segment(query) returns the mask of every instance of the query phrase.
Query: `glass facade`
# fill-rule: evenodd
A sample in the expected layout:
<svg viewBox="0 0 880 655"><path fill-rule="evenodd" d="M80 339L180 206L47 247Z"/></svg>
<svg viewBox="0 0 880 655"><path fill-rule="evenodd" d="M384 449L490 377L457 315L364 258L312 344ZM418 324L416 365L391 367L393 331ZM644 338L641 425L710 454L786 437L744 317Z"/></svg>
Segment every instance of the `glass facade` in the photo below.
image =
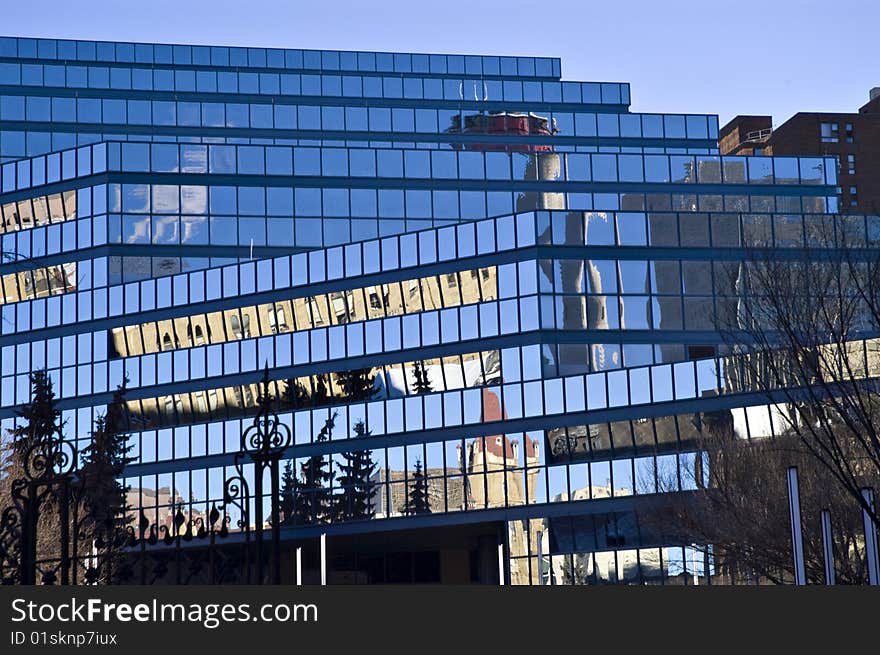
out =
<svg viewBox="0 0 880 655"><path fill-rule="evenodd" d="M829 231L854 248L880 245L880 217L836 215L836 164L833 158L719 156L717 116L630 113L628 84L561 82L559 59L229 48L0 38L0 421L4 430L14 426L16 406L29 400L28 372L45 367L54 382L68 437L84 443L115 388L127 377L134 460L125 472L135 510L160 523L182 504L190 516L204 516L219 502L247 417L253 415L264 367L280 417L293 431L294 443L286 454L295 472L318 457L332 474L327 487L304 492L344 498L345 454L370 450L373 463L371 509L365 516L339 512L289 526L288 536L394 531L411 525L445 527L499 522L509 580L516 584L587 582L663 583L713 575L713 561L664 536L648 516L659 499L696 488L690 472L704 465L694 447L701 412L728 411L740 436L772 435L776 408L752 392L741 361L725 349L717 326L748 300L748 252L756 247L785 255L826 244ZM878 365L875 342L859 341L866 376ZM423 485L428 505L415 515L409 500L413 484Z"/></svg>

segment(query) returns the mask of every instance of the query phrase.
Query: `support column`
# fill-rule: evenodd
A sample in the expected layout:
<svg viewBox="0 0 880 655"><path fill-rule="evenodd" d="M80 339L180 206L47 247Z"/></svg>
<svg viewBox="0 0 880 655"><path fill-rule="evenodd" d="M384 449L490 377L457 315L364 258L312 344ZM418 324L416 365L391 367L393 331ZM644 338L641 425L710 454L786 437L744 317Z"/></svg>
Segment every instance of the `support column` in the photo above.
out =
<svg viewBox="0 0 880 655"><path fill-rule="evenodd" d="M792 538L792 548L795 578L795 585L806 585L806 580L802 535L801 514L799 502L799 496L798 475L796 467L789 467L788 472L788 486L791 532Z"/></svg>
<svg viewBox="0 0 880 655"><path fill-rule="evenodd" d="M836 585L833 550L833 543L830 514L830 510L822 510L820 515L821 521L822 542L823 548L824 569L826 585Z"/></svg>
<svg viewBox="0 0 880 655"><path fill-rule="evenodd" d="M871 513L867 510L863 508L863 516L869 584L873 586L880 586L880 562L878 562L878 542L877 531L873 521ZM869 507L874 510L875 506L874 501L874 490L871 488L862 488L862 495Z"/></svg>
<svg viewBox="0 0 880 655"><path fill-rule="evenodd" d="M326 546L326 533L322 533L320 537L320 556L321 578L321 586L327 586L327 569Z"/></svg>
<svg viewBox="0 0 880 655"><path fill-rule="evenodd" d="M499 581L499 585L504 586L505 584L505 572L504 559L505 555L503 543L499 543L497 548L498 554L498 565Z"/></svg>

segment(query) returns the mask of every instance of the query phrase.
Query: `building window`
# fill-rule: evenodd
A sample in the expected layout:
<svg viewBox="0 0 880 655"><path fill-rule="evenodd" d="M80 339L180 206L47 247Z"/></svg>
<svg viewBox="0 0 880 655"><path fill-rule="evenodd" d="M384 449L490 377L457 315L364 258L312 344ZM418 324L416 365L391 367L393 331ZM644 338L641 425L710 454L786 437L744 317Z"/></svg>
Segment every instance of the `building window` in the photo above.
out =
<svg viewBox="0 0 880 655"><path fill-rule="evenodd" d="M846 166L846 170L848 174L853 175L856 173L855 156L854 154L848 154L847 157Z"/></svg>
<svg viewBox="0 0 880 655"><path fill-rule="evenodd" d="M349 292L343 296L342 294L335 294L331 299L333 310L339 324L346 323L350 321L354 314L354 309L353 294Z"/></svg>
<svg viewBox="0 0 880 655"><path fill-rule="evenodd" d="M369 299L370 307L374 309L378 310L382 308L382 306L379 295L375 286L368 286L367 289L367 295Z"/></svg>
<svg viewBox="0 0 880 655"><path fill-rule="evenodd" d="M246 385L240 388L236 387L233 388L237 404L241 408L248 408L254 406L254 401L253 394L249 385Z"/></svg>
<svg viewBox="0 0 880 655"><path fill-rule="evenodd" d="M248 314L244 314L241 319L241 321L237 315L230 315L230 323L234 334L237 339L250 338L250 317Z"/></svg>
<svg viewBox="0 0 880 655"><path fill-rule="evenodd" d="M847 123L845 124L846 138L846 143L854 143L853 132L853 124Z"/></svg>
<svg viewBox="0 0 880 655"><path fill-rule="evenodd" d="M446 275L447 281L447 285L449 288L453 288L457 287L457 273L450 273Z"/></svg>
<svg viewBox="0 0 880 655"><path fill-rule="evenodd" d="M839 142L839 128L837 123L821 123L820 128L820 132L821 142Z"/></svg>
<svg viewBox="0 0 880 655"><path fill-rule="evenodd" d="M849 203L851 207L856 207L858 204L857 186L849 186L849 195L850 201Z"/></svg>
<svg viewBox="0 0 880 655"><path fill-rule="evenodd" d="M613 515L606 517L605 522L606 542L609 547L625 546L626 542L626 538L618 523L617 517Z"/></svg>
<svg viewBox="0 0 880 655"><path fill-rule="evenodd" d="M309 297L309 306L311 322L313 326L321 324L324 322L320 307L315 297Z"/></svg>
<svg viewBox="0 0 880 655"><path fill-rule="evenodd" d="M194 394L197 408L200 413L205 414L209 411L216 411L218 406L218 398L216 389L212 389L206 392L198 392Z"/></svg>
<svg viewBox="0 0 880 655"><path fill-rule="evenodd" d="M178 416L182 414L183 410L183 404L181 399L177 394L169 396L166 396L164 400L165 411L167 416L172 416L175 412Z"/></svg>
<svg viewBox="0 0 880 655"><path fill-rule="evenodd" d="M289 329L286 320L284 310L282 306L278 306L275 308L270 308L268 311L268 320L270 329L274 335L280 332L285 332Z"/></svg>
<svg viewBox="0 0 880 655"><path fill-rule="evenodd" d="M348 315L342 296L336 296L331 299L333 310L339 324L346 323L348 319Z"/></svg>

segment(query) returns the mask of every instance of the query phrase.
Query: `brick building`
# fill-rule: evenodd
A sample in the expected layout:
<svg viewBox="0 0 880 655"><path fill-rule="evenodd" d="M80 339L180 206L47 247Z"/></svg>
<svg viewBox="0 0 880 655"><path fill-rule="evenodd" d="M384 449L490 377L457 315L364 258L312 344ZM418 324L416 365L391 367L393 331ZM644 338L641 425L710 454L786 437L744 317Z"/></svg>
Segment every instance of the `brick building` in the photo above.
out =
<svg viewBox="0 0 880 655"><path fill-rule="evenodd" d="M794 155L833 155L839 160L840 211L846 213L880 213L880 87L870 91L870 100L855 113L799 112L776 128L772 128L772 116L737 116L720 130L719 149L722 154L759 155L763 154L777 156Z"/></svg>

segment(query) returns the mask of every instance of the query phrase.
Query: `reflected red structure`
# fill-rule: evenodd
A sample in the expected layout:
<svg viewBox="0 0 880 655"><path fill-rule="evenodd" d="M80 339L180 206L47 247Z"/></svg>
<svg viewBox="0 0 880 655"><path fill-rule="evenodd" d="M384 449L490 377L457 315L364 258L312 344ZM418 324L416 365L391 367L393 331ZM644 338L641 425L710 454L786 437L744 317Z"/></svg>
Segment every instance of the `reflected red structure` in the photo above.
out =
<svg viewBox="0 0 880 655"><path fill-rule="evenodd" d="M528 136L552 136L558 132L555 121L533 113L524 113L503 111L465 115L462 122L462 117L457 115L452 118L452 125L446 131L451 134L474 134ZM517 152L550 152L554 149L550 144L512 143L452 143L453 149L462 150Z"/></svg>

